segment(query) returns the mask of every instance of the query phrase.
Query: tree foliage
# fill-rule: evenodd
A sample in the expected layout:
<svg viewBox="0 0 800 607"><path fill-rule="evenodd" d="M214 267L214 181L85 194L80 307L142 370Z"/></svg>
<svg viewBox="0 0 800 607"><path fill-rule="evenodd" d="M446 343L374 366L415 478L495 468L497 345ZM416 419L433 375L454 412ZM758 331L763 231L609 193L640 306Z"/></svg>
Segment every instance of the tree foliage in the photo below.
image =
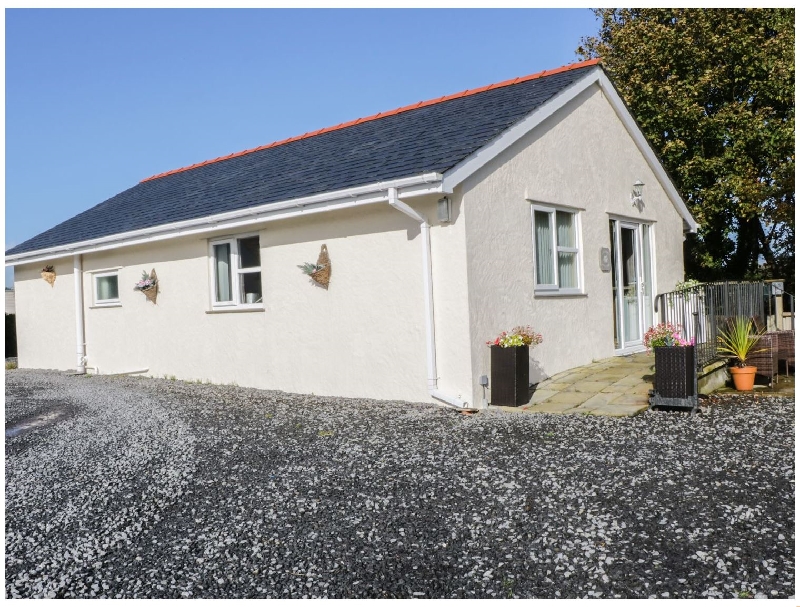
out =
<svg viewBox="0 0 800 607"><path fill-rule="evenodd" d="M794 9L596 9L600 25L598 36L585 38L576 52L584 58L601 57L604 67L662 161L701 227L697 234L687 238L686 265L688 276L702 280L735 279L780 276L794 283L794 101Z"/></svg>

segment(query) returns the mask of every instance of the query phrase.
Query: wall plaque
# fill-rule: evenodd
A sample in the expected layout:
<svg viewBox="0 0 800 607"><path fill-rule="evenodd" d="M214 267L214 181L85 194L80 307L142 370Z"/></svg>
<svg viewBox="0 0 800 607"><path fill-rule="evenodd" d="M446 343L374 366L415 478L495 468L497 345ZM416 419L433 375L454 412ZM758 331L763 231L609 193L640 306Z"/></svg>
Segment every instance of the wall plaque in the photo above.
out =
<svg viewBox="0 0 800 607"><path fill-rule="evenodd" d="M611 261L610 248L600 248L600 267L603 272L610 272L612 268Z"/></svg>

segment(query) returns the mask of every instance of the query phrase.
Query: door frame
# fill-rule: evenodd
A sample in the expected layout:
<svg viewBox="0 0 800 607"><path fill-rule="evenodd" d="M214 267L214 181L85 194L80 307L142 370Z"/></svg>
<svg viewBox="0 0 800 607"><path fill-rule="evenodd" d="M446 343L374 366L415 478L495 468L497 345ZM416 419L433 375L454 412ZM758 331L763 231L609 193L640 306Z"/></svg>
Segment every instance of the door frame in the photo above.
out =
<svg viewBox="0 0 800 607"><path fill-rule="evenodd" d="M650 273L651 308L656 300L653 296L655 277L655 253L652 222L644 222L624 217L610 216L609 221L614 223L612 247L614 269L616 276L616 284L612 284L612 296L616 288L616 315L615 324L619 333L619 343L621 347L617 348L615 335L614 351L615 355L623 355L644 350L643 339L646 330L645 323L646 317L654 317L654 308L650 314L645 315L645 300L644 287L645 275L643 243L644 235L643 225L648 225L648 241ZM639 327L639 338L635 340L629 340L625 334L624 309L624 294L622 286L622 261L621 236L623 228L633 230L635 235L634 259L636 276L637 308Z"/></svg>

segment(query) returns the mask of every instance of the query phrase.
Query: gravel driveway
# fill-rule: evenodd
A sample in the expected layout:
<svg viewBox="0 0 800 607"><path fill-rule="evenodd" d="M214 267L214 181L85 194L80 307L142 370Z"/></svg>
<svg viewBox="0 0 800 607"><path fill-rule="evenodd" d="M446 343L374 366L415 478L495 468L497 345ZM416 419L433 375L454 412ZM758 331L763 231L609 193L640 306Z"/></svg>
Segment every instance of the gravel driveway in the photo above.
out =
<svg viewBox="0 0 800 607"><path fill-rule="evenodd" d="M649 412L631 419L484 412L470 417L429 405L329 398L143 378L75 377L55 372L17 370L6 372L6 597L214 597L794 597L794 400L732 397L706 402L700 415Z"/></svg>

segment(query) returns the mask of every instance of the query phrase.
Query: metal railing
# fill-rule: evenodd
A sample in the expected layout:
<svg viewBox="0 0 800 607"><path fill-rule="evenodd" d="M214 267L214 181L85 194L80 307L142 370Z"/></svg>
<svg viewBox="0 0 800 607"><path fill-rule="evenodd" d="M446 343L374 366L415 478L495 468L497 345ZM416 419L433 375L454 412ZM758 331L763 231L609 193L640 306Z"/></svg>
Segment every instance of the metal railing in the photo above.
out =
<svg viewBox="0 0 800 607"><path fill-rule="evenodd" d="M773 297L768 297L768 308L767 315L774 318L775 329L780 330L795 329L795 314L794 295L788 292L783 289L783 281L768 281L765 287ZM789 317L790 326L786 328L784 318Z"/></svg>
<svg viewBox="0 0 800 607"><path fill-rule="evenodd" d="M699 370L717 358L717 339L720 329L724 328L730 318L742 317L759 319L766 327L765 302L769 302L769 287L763 282L718 282L704 283L696 286L661 294L656 297L655 308L661 322L668 322L680 328L683 338L689 340L693 339L695 344L697 366Z"/></svg>

